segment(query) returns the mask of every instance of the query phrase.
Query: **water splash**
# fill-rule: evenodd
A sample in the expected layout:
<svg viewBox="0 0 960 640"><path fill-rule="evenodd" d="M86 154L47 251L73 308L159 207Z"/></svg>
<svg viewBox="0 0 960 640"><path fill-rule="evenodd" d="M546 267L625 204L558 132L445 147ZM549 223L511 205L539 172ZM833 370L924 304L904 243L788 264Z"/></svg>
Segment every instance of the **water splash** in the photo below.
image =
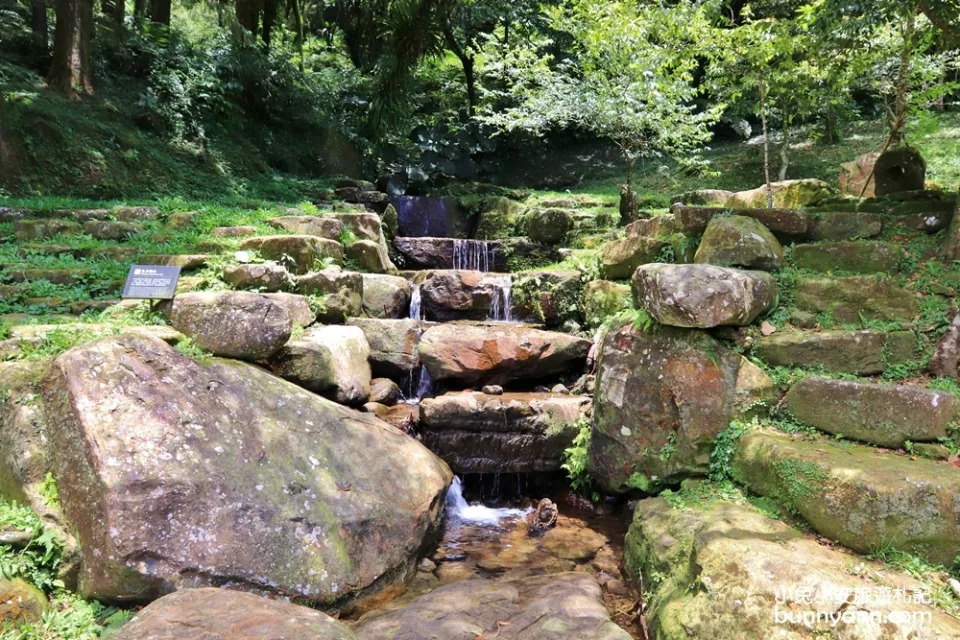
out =
<svg viewBox="0 0 960 640"><path fill-rule="evenodd" d="M413 290L411 297L410 305L408 314L408 318L423 321L423 319L421 285L416 285Z"/></svg>
<svg viewBox="0 0 960 640"><path fill-rule="evenodd" d="M489 272L495 257L496 245L488 241L453 239L453 270L471 270Z"/></svg>
<svg viewBox="0 0 960 640"><path fill-rule="evenodd" d="M487 280L494 288L489 311L489 319L496 321L512 322L512 276L508 274L491 276Z"/></svg>
<svg viewBox="0 0 960 640"><path fill-rule="evenodd" d="M518 518L523 517L532 512L531 508L524 509L508 508L493 508L478 504L469 504L463 496L463 486L459 477L455 477L447 493L445 501L445 510L450 519L457 522L492 526L496 526L503 520L509 518Z"/></svg>

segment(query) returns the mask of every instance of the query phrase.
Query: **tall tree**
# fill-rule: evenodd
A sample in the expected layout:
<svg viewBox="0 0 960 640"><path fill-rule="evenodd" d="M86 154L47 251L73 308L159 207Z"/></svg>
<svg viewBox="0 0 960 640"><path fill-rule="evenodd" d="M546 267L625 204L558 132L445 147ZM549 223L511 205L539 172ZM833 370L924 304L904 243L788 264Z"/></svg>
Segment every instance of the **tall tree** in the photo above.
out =
<svg viewBox="0 0 960 640"><path fill-rule="evenodd" d="M152 22L169 26L171 17L171 0L150 0L150 20Z"/></svg>
<svg viewBox="0 0 960 640"><path fill-rule="evenodd" d="M92 0L56 0L55 11L56 19L53 54L50 68L47 78L47 84L50 88L74 98L93 93L93 83L91 59L91 43L93 32L93 11Z"/></svg>
<svg viewBox="0 0 960 640"><path fill-rule="evenodd" d="M46 3L45 0L31 0L31 28L33 37L37 47L41 52L46 53L48 46L48 24Z"/></svg>

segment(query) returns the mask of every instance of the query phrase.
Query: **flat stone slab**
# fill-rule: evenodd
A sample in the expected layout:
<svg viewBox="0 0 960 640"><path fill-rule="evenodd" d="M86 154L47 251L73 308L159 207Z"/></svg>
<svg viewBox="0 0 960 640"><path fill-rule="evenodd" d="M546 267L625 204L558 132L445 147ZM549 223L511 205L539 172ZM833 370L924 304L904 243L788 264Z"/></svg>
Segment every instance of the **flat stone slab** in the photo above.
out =
<svg viewBox="0 0 960 640"><path fill-rule="evenodd" d="M434 381L467 385L484 384L501 384L523 380L528 382L576 372L585 365L591 341L563 333L543 331L527 327L507 324L497 325L444 324L429 328L423 333L419 348L420 358Z"/></svg>
<svg viewBox="0 0 960 640"><path fill-rule="evenodd" d="M777 285L773 277L766 272L750 271L707 265L650 264L639 267L633 277L632 287L635 303L642 307L657 322L673 326L689 328L708 328L725 325L746 326L772 307L777 297Z"/></svg>
<svg viewBox="0 0 960 640"><path fill-rule="evenodd" d="M857 238L869 238L879 235L882 230L882 220L877 214L860 212L817 212L811 215L811 220L806 239L816 241L824 240L829 241L851 240Z"/></svg>
<svg viewBox="0 0 960 640"><path fill-rule="evenodd" d="M870 375L882 373L887 365L904 363L914 359L917 348L916 336L910 331L885 332L864 330L860 331L839 331L778 333L768 337L757 338L752 348L752 353L773 366L780 366L814 368L821 367L830 372Z"/></svg>
<svg viewBox="0 0 960 640"><path fill-rule="evenodd" d="M745 502L717 500L675 507L660 497L639 501L625 543L625 563L630 574L644 577L646 613L652 638L719 640L763 639L808 640L815 638L842 638L846 640L940 640L960 638L960 621L929 604L913 602L915 590L930 595L924 584L902 572L819 542L781 521L771 518ZM866 594L866 601L851 604L858 594Z"/></svg>
<svg viewBox="0 0 960 640"><path fill-rule="evenodd" d="M603 277L610 280L625 280L631 278L639 266L655 262L661 250L666 244L664 240L655 237L631 236L604 243L600 249L600 266Z"/></svg>
<svg viewBox="0 0 960 640"><path fill-rule="evenodd" d="M456 473L521 473L554 471L561 468L563 451L570 446L578 431L577 423L583 419L591 404L590 397L542 393L509 393L490 395L478 392L459 392L422 400L420 407L420 430L424 444L447 462Z"/></svg>
<svg viewBox="0 0 960 640"><path fill-rule="evenodd" d="M852 438L885 447L902 447L906 441L934 441L947 435L947 428L957 417L960 405L956 396L951 393L903 385L882 385L815 377L802 379L792 386L786 395L786 407L795 418L806 424L826 432Z"/></svg>
<svg viewBox="0 0 960 640"><path fill-rule="evenodd" d="M294 234L307 235L312 235L332 240L339 241L345 228L342 221L332 216L327 217L300 215L293 216L284 216L267 220L268 225Z"/></svg>
<svg viewBox="0 0 960 640"><path fill-rule="evenodd" d="M758 431L743 436L733 460L733 476L755 492L777 500L799 514L821 535L862 553L888 546L920 555L936 563L951 566L960 551L960 470L947 462L937 462L880 452L871 447L822 439L813 441L769 431Z"/></svg>
<svg viewBox="0 0 960 640"><path fill-rule="evenodd" d="M113 636L114 640L354 640L355 636L350 629L327 615L310 608L242 592L211 588L201 588L179 591L165 596L147 606Z"/></svg>
<svg viewBox="0 0 960 640"><path fill-rule="evenodd" d="M835 321L860 324L861 319L911 322L919 312L919 302L914 293L897 285L893 280L880 276L851 276L843 277L802 278L796 287L796 306L801 310L816 314L823 313L831 315Z"/></svg>
<svg viewBox="0 0 960 640"><path fill-rule="evenodd" d="M587 573L570 572L512 580L466 580L443 586L400 609L370 619L364 618L356 631L358 640L452 640L490 638L505 640L629 640L631 636L611 621L604 605L600 588L595 579Z"/></svg>
<svg viewBox="0 0 960 640"><path fill-rule="evenodd" d="M810 223L808 212L786 209L737 209L736 215L751 217L759 221L776 236L782 241L799 239L806 235ZM671 208L671 212L675 215L677 224L685 231L693 233L702 233L707 227L711 219L716 215L729 213L730 209L723 207L699 207L676 205Z"/></svg>
<svg viewBox="0 0 960 640"><path fill-rule="evenodd" d="M842 241L796 245L793 249L793 259L798 268L822 272L838 271L861 274L867 274L884 272L893 274L899 270L899 264L902 257L902 249L894 244L878 241Z"/></svg>

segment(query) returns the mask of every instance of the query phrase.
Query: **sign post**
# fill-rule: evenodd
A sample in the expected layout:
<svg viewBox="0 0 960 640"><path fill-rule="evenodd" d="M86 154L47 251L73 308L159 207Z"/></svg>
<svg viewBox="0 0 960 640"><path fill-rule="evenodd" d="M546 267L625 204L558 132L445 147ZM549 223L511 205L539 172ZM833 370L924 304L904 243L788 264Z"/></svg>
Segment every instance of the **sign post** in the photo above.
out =
<svg viewBox="0 0 960 640"><path fill-rule="evenodd" d="M149 299L152 311L155 301L172 299L175 294L176 288L180 275L181 268L176 266L142 265L132 265L129 271L122 295L123 299Z"/></svg>

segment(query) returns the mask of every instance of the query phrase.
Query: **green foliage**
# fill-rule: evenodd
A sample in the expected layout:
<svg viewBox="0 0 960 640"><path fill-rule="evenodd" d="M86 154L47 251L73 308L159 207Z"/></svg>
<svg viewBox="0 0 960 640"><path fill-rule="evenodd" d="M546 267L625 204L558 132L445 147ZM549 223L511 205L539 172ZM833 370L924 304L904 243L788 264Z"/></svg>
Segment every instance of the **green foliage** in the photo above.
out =
<svg viewBox="0 0 960 640"><path fill-rule="evenodd" d="M0 545L0 574L7 578L21 577L47 593L64 587L63 582L58 576L63 548L63 543L53 530L44 528L42 523L33 511L16 503L0 499L0 527L32 533L34 538L22 549L16 549L7 545Z"/></svg>
<svg viewBox="0 0 960 640"><path fill-rule="evenodd" d="M715 482L724 482L732 478L732 461L738 447L740 438L751 430L756 424L738 421L732 421L726 430L717 435L710 459L708 470L710 479Z"/></svg>
<svg viewBox="0 0 960 640"><path fill-rule="evenodd" d="M583 492L589 490L591 484L591 480L588 469L588 455L591 437L591 426L588 421L582 420L576 424L577 434L569 447L565 449L562 456L563 462L561 468L566 471L572 488L576 491Z"/></svg>
<svg viewBox="0 0 960 640"><path fill-rule="evenodd" d="M190 338L183 338L175 345L175 349L182 354L196 361L201 364L206 364L211 361L213 354L202 349Z"/></svg>

